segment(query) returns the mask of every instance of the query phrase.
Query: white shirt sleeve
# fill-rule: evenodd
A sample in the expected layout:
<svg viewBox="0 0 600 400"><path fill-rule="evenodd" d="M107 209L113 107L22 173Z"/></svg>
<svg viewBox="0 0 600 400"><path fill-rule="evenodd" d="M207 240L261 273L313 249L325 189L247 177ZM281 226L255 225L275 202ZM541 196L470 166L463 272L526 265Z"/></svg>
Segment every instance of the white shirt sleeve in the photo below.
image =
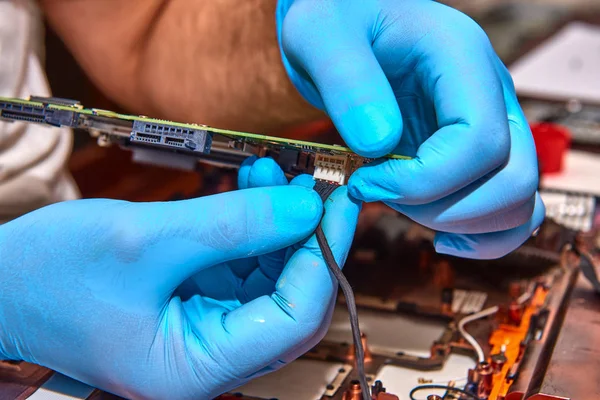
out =
<svg viewBox="0 0 600 400"><path fill-rule="evenodd" d="M0 223L51 203L79 198L79 193L75 184L65 167L72 148L72 134L71 129L48 127L20 122L0 122ZM29 0L0 1L0 96L26 98L30 95L49 96L50 90L41 64L40 53L42 39L40 14L34 2Z"/></svg>

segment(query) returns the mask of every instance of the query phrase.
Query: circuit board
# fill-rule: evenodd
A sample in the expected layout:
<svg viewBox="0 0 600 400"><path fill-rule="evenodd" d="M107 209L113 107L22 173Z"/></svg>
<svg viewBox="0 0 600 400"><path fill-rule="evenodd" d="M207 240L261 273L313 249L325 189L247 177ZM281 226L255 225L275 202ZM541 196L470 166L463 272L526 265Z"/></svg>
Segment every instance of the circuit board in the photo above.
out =
<svg viewBox="0 0 600 400"><path fill-rule="evenodd" d="M571 242L579 234L547 220L536 235L514 253L497 260L466 260L436 253L432 244L433 232L408 221L404 216L390 214L383 206L369 204L364 207L370 213L383 212L377 220L357 234L344 271L352 285L360 312L367 380L373 384L373 399L483 400L566 399L534 388L539 377L533 373L546 367L561 328L560 310L568 304L571 290L578 276L579 261L570 250L562 250L564 242ZM347 316L340 297L328 333L321 342L298 360L273 374L264 376L218 398L222 400L268 400L279 399L362 400L360 392L353 389L356 384L355 350L348 327ZM378 383L386 388L386 392L375 394Z"/></svg>
<svg viewBox="0 0 600 400"><path fill-rule="evenodd" d="M95 108L84 108L77 100L31 96L28 100L22 99L0 97L0 119L8 121L17 121L86 130L98 140L98 144L104 146L115 144L131 149L162 153L162 159L175 166L182 166L181 160L201 161L222 166L237 166L252 153L261 156L269 155L276 159L286 173L292 175L307 173L314 175L316 179L337 184L344 184L355 169L373 160L354 154L351 149L343 146L317 143L215 128L199 124L183 123L157 119L144 116L133 116ZM409 158L400 155L390 154L387 158L404 159ZM147 157L156 161L156 157Z"/></svg>

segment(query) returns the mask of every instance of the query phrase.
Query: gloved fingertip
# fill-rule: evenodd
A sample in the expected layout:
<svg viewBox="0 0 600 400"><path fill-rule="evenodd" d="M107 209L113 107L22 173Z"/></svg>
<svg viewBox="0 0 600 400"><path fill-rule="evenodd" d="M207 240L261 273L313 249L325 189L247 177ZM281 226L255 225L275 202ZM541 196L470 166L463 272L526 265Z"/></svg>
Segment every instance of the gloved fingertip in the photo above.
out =
<svg viewBox="0 0 600 400"><path fill-rule="evenodd" d="M314 188L315 182L316 184L314 177L310 175L306 174L302 174L293 178L290 183L290 185L302 186L310 189Z"/></svg>
<svg viewBox="0 0 600 400"><path fill-rule="evenodd" d="M245 159L241 165L244 166L252 166L254 163L259 157L256 155L251 155Z"/></svg>
<svg viewBox="0 0 600 400"><path fill-rule="evenodd" d="M348 186L340 186L331 194L329 198L334 202L338 200L338 199L343 201L347 204L352 204L358 208L359 211L362 207L362 201L351 195L349 191ZM328 204L325 205L328 206Z"/></svg>
<svg viewBox="0 0 600 400"><path fill-rule="evenodd" d="M295 186L289 185L281 188L285 189L285 191L276 201L280 203L293 203L293 209L285 206L281 208L287 211L284 212L294 215L287 215L286 217L292 218L294 222L298 222L299 224L303 224L313 230L321 219L323 212L323 203L319 195L311 188L300 186Z"/></svg>
<svg viewBox="0 0 600 400"><path fill-rule="evenodd" d="M436 253L468 258L474 258L476 251L475 247L470 242L466 236L456 234L452 234L441 232L435 234L434 242L434 246Z"/></svg>
<svg viewBox="0 0 600 400"><path fill-rule="evenodd" d="M536 192L535 204L531 222L530 231L532 233L540 227L544 220L546 215L546 211L545 206L539 192Z"/></svg>
<svg viewBox="0 0 600 400"><path fill-rule="evenodd" d="M249 184L248 180L251 168L255 162L258 158L256 155L252 155L244 160L240 166L238 173L238 177L237 181L239 189L247 189Z"/></svg>
<svg viewBox="0 0 600 400"><path fill-rule="evenodd" d="M277 163L271 157L264 157L256 160L249 171L248 184L249 187L256 187L275 186L286 185L288 182L283 172Z"/></svg>
<svg viewBox="0 0 600 400"><path fill-rule="evenodd" d="M460 253L456 251L456 249L449 247L442 243L441 243L434 246L435 248L436 253L444 255L447 255L460 257Z"/></svg>
<svg viewBox="0 0 600 400"><path fill-rule="evenodd" d="M371 195L371 191L372 187L366 182L362 174L357 171L349 178L348 183L348 191L351 196L357 199L368 202L371 201L374 196Z"/></svg>
<svg viewBox="0 0 600 400"><path fill-rule="evenodd" d="M337 128L347 144L353 150L364 157L375 158L379 158L391 153L397 146L400 141L403 126L401 114L396 104L390 105L370 102L366 104L351 107L350 109L336 118L335 113L330 113Z"/></svg>
<svg viewBox="0 0 600 400"><path fill-rule="evenodd" d="M350 178L348 182L348 191L350 195L356 199L366 202L383 201L397 200L399 196L395 193L382 186L387 178L384 171L380 171L379 166L367 166L358 169Z"/></svg>
<svg viewBox="0 0 600 400"><path fill-rule="evenodd" d="M234 211L240 209L245 210L242 217L229 215L224 218L227 224L231 224L230 233L240 229L247 233L248 226L253 230L251 237L253 245L257 243L275 249L279 249L304 239L314 232L323 215L323 203L319 195L311 188L294 185L280 185L276 186L251 188L244 191L233 191L228 195L233 198L227 201L233 205ZM237 251L245 250L238 245ZM231 245L232 239L227 244ZM239 220L245 218L245 222Z"/></svg>

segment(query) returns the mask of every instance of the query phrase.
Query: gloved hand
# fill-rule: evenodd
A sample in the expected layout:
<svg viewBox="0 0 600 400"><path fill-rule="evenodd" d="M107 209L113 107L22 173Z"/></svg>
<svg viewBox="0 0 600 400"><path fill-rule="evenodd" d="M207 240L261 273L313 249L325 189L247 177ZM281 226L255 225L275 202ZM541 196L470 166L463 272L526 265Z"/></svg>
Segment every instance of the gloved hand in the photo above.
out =
<svg viewBox="0 0 600 400"><path fill-rule="evenodd" d="M254 377L276 369L307 351L324 336L332 313L337 286L324 263L315 238L309 238L322 216L323 206L318 194L306 187L291 185L277 187L248 189L192 200L164 203L135 203L107 200L87 200L62 203L43 208L0 227L0 357L41 364L82 381L128 398L183 399L207 399L240 385ZM348 197L346 188L339 188L327 203L324 230L341 266L349 250L360 206ZM239 180L246 187L287 183L272 160L249 160L244 167L245 178ZM312 178L304 176L295 182L310 186Z"/></svg>
<svg viewBox="0 0 600 400"><path fill-rule="evenodd" d="M485 34L476 23L460 12L432 0L279 0L277 16L284 63L291 79L301 94L316 107L326 110L345 141L355 152L368 157L380 157L392 152L413 157L412 159L378 162L358 170L349 181L349 192L358 199L369 202L381 200L416 221L437 231L435 245L437 252L473 258L494 258L504 255L525 241L543 220L544 206L536 191L538 183L537 162L533 141L527 122L517 101L511 77L495 53Z"/></svg>

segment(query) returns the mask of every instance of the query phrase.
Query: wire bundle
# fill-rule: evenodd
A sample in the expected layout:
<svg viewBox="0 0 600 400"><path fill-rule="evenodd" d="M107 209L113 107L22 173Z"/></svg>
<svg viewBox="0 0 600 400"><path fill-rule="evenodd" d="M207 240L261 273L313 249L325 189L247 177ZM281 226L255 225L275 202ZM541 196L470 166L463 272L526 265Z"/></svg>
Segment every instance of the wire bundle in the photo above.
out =
<svg viewBox="0 0 600 400"><path fill-rule="evenodd" d="M337 280L346 300L349 316L355 351L355 358L359 382L360 382L363 400L371 400L370 392L366 377L364 362L364 352L359 325L357 309L353 289L341 270L334 257L331 249L323 231L320 223L316 230L316 238L326 264L328 268ZM324 202L329 196L339 185L318 181L314 188L320 195Z"/></svg>

